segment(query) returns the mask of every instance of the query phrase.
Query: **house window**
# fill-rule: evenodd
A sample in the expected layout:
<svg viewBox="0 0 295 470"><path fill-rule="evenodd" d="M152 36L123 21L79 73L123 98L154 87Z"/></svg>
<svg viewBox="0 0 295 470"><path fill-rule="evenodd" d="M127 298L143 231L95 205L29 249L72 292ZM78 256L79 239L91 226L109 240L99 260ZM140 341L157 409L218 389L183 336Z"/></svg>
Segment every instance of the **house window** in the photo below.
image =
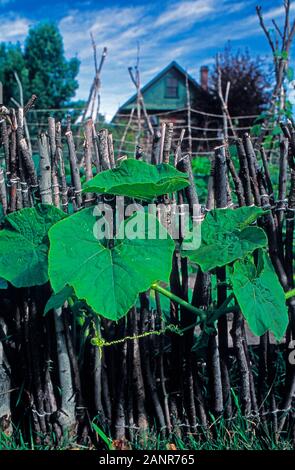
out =
<svg viewBox="0 0 295 470"><path fill-rule="evenodd" d="M168 98L178 98L178 81L176 78L168 77L167 76L166 82L166 86L165 97Z"/></svg>

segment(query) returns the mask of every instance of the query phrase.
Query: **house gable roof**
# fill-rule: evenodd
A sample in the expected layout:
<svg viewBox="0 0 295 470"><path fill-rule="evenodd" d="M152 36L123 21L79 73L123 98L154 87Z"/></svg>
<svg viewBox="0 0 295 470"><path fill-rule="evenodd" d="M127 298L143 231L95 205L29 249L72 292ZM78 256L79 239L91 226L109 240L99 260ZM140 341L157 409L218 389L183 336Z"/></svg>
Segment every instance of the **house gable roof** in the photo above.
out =
<svg viewBox="0 0 295 470"><path fill-rule="evenodd" d="M189 83L194 87L199 90L201 87L192 76L183 69L176 61L173 61L162 70L152 79L145 85L141 88L142 95L143 94L159 81L160 81L162 77L168 73L172 68L176 69L179 73L185 77L187 76L188 78ZM118 112L121 112L125 110L131 103L136 101L137 95L136 93L128 99L119 109Z"/></svg>

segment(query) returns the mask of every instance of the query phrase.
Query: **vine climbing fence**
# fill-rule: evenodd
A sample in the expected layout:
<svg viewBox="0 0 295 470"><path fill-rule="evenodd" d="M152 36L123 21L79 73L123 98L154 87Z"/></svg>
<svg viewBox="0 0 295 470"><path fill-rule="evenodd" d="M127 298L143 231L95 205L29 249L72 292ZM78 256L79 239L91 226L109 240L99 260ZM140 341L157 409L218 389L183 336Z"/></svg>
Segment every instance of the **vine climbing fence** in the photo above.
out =
<svg viewBox="0 0 295 470"><path fill-rule="evenodd" d="M254 151L253 141L242 125L239 130L242 136L232 140L237 156L233 158L227 143L214 136L220 144L213 150L205 202L198 220L209 221L217 209L237 214L240 208L257 210L257 216L242 223L255 225L265 232L271 266L267 274L273 280L274 292L264 286L259 274L263 262L259 253L255 250L251 269L255 270L252 295L247 299L253 313L264 312L263 323L267 331L253 328L262 336L252 345L246 335L245 314L230 278L231 265L190 263L189 258L180 256L178 239L173 252L169 284L168 302L161 294L167 292L167 286L152 285L150 290L140 293L136 302L124 317L115 321L96 312L75 292L53 296L46 268L34 273L34 280L29 279L35 259L18 252L21 242L16 243L12 252L4 251L13 230L26 239L34 229L32 222L26 222L23 210L31 208L41 225L30 243L38 247L38 256L46 257L48 249L47 222L40 222L48 205L63 212L58 218L71 214L77 214L103 200L109 202L111 196L82 191L83 185L91 185L93 176L120 166L126 150L119 155L115 152L122 140L116 141L108 129L100 129L89 119L79 129L79 138L69 119L57 120L51 117L35 124L39 131L31 145L24 131L24 118L29 111L28 107L1 111L0 201L1 205L0 258L0 429L8 435L21 431L22 438L57 445L65 435L73 436L81 443L103 446L102 433L114 439L111 445L125 448L137 439L146 440L150 429L172 441L181 436L202 441L217 433L220 422L230 429L237 419L242 419L248 439L266 439L272 431L278 441L294 435L295 365L288 348L295 336L294 264L295 156L295 129L291 123L282 124L283 137L279 139L279 170L274 179L270 173L268 157L262 146ZM185 174L190 184L184 188L156 197L155 201L169 209L174 201L192 207L199 203L190 156L183 151L183 132L173 141L171 126L162 126L146 150L131 149L129 157L156 165L168 164ZM281 342L270 341L269 329L277 333L285 312L272 324L268 322L273 312L268 304L286 292L289 324ZM89 291L94 286L105 300L114 295L112 285L101 285L102 278L93 278L89 284ZM227 251L227 229L224 233L216 232L213 237L220 252ZM123 276L119 281L121 290L126 290L131 280ZM253 298L258 293L266 294L258 305ZM61 251L66 242L60 234ZM78 231L74 237L77 241L81 235Z"/></svg>

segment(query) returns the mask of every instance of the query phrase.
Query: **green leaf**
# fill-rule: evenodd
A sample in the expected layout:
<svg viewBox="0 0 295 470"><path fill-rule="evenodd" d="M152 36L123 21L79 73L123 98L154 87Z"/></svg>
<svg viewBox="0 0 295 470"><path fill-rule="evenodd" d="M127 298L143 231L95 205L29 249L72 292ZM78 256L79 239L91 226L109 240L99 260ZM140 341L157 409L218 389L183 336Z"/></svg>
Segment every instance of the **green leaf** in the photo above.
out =
<svg viewBox="0 0 295 470"><path fill-rule="evenodd" d="M255 136L259 136L261 132L262 127L261 124L256 124L250 129L251 135Z"/></svg>
<svg viewBox="0 0 295 470"><path fill-rule="evenodd" d="M291 81L289 82L293 81L294 77L294 69L292 67L288 67L286 74L288 81Z"/></svg>
<svg viewBox="0 0 295 470"><path fill-rule="evenodd" d="M114 450L114 448L112 444L112 440L108 437L100 427L93 422L92 421L91 425L95 432L96 432L106 445L109 450Z"/></svg>
<svg viewBox="0 0 295 470"><path fill-rule="evenodd" d="M36 285L42 285L48 281L48 230L54 223L66 216L63 212L53 206L39 204L36 208L26 208L10 214L6 216L4 229L0 231L0 276L11 283L16 287L28 287Z"/></svg>
<svg viewBox="0 0 295 470"><path fill-rule="evenodd" d="M55 294L55 293L52 294L47 303L44 310L44 315L50 311L50 310L59 308L63 306L67 299L73 295L74 293L73 288L68 286L65 286L61 291Z"/></svg>
<svg viewBox="0 0 295 470"><path fill-rule="evenodd" d="M208 345L210 337L214 334L216 334L216 328L212 325L205 325L201 332L200 332L198 336L196 335L194 336L194 340L192 348L192 352L196 353L197 358L203 358L207 356L208 352Z"/></svg>
<svg viewBox="0 0 295 470"><path fill-rule="evenodd" d="M2 278L0 278L0 289L6 289L8 288L8 284L6 280Z"/></svg>
<svg viewBox="0 0 295 470"><path fill-rule="evenodd" d="M269 118L269 114L266 112L262 112L256 119L255 117L254 124L255 124L259 122L264 121L268 116Z"/></svg>
<svg viewBox="0 0 295 470"><path fill-rule="evenodd" d="M197 175L208 175L210 174L211 166L210 159L203 156L200 156L196 155L192 160L192 169L194 174Z"/></svg>
<svg viewBox="0 0 295 470"><path fill-rule="evenodd" d="M223 266L245 256L258 248L266 246L267 240L265 233L261 228L248 226L260 216L266 213L259 207L252 206L239 208L234 210L230 209L216 209L208 213L201 227L202 233L202 239L200 248L196 250L182 250L182 256L187 257L192 261L200 265L201 269L205 272L215 268Z"/></svg>
<svg viewBox="0 0 295 470"><path fill-rule="evenodd" d="M158 196L176 191L187 187L189 184L186 174L179 171L169 164L153 165L133 159L128 159L123 161L118 168L101 172L84 185L83 192L93 192L125 196L147 200L150 200Z"/></svg>
<svg viewBox="0 0 295 470"><path fill-rule="evenodd" d="M282 51L281 56L282 59L287 60L288 58L288 52L286 51Z"/></svg>
<svg viewBox="0 0 295 470"><path fill-rule="evenodd" d="M282 133L281 127L280 126L276 126L272 129L271 134L271 135L275 136L277 135L281 135Z"/></svg>
<svg viewBox="0 0 295 470"><path fill-rule="evenodd" d="M237 261L234 264L231 275L231 280L233 287L233 291L236 297L242 312L251 330L256 335L261 337L268 329L273 333L277 340L281 339L285 332L288 324L288 313L283 289L280 284L271 262L268 256L263 250L259 250L257 268L251 258Z"/></svg>
<svg viewBox="0 0 295 470"><path fill-rule="evenodd" d="M263 147L266 149L271 149L272 147L273 139L273 135L269 135L265 137L263 143Z"/></svg>
<svg viewBox="0 0 295 470"><path fill-rule="evenodd" d="M52 287L55 292L59 292L67 285L73 286L77 298L85 300L94 311L108 319L117 320L124 316L135 302L138 294L150 288L151 284L159 280L168 281L171 269L172 257L174 249L174 242L160 224L156 218L143 212L138 212L133 216L126 220L123 226L125 232L130 229L130 225L137 222L137 238L131 239L126 238L114 240L114 246L109 248L95 237L94 230L96 219L93 214L93 208L87 208L61 221L51 228L49 232L50 243L49 260L49 275ZM167 238L156 236L152 239L148 238L151 224Z"/></svg>
<svg viewBox="0 0 295 470"><path fill-rule="evenodd" d="M275 57L280 59L287 60L288 58L288 52L283 50L282 52L278 50L276 50L274 56L275 54Z"/></svg>

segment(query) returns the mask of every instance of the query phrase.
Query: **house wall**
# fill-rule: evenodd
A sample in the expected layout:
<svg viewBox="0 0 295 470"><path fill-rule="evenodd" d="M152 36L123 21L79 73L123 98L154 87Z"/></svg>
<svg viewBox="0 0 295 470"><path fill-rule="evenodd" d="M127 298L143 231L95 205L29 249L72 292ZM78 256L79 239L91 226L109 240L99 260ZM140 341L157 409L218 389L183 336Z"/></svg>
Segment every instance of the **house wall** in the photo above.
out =
<svg viewBox="0 0 295 470"><path fill-rule="evenodd" d="M182 108L187 106L187 102L185 78L177 69L173 67L164 75L147 89L143 94L145 105L150 115L153 110L160 111ZM166 81L168 77L177 79L178 83L178 98L168 98L165 96L166 92ZM196 96L196 88L190 84L190 96L192 102L195 97ZM131 109L135 104L135 100L119 111L126 111Z"/></svg>

